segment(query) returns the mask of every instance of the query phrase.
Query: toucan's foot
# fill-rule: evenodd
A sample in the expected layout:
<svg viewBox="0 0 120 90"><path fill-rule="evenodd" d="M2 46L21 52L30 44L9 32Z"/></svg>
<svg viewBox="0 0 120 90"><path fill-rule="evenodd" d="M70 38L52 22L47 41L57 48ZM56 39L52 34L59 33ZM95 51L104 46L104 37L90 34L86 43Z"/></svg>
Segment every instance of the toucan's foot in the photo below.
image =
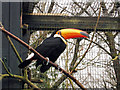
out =
<svg viewBox="0 0 120 90"><path fill-rule="evenodd" d="M48 60L46 64L47 65L48 65L50 60L49 59L48 57L45 58Z"/></svg>

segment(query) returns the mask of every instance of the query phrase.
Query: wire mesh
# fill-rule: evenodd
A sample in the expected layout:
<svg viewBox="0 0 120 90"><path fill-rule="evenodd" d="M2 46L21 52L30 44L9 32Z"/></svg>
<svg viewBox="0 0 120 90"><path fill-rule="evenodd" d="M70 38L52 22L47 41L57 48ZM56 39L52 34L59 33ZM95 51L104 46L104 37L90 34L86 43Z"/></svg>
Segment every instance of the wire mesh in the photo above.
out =
<svg viewBox="0 0 120 90"><path fill-rule="evenodd" d="M119 67L120 67L120 41L120 37L119 32L115 31L108 30L103 32L97 31L95 35L91 46L89 50L86 55L77 67L76 70L78 71L73 74L73 76L87 88L102 88L107 89L111 88L116 88L120 85L117 84L120 83L119 77L119 73L116 71L120 71ZM98 16L98 14L100 6L102 7L101 16L102 17L112 17L114 18L119 17L119 11L120 3L113 0L109 1L99 2L75 2L74 0L69 2L62 1L64 2L56 2L52 3L54 5L52 6L51 6L51 2L39 2L35 7L33 13L43 13L48 14L50 13L56 16L56 14L64 14L66 15L76 17L74 16L94 17ZM36 71L33 67L32 73L33 77L35 77L40 78L44 80L44 83L40 85L40 87L45 88L49 88L55 85L63 76L63 74L57 70L56 70L52 67L50 70L43 74L42 75L39 71L39 67ZM71 39L67 41L68 45L66 49L57 60L56 63L66 70L66 71L70 72L71 63L74 57L76 51L75 50L77 40L75 39ZM87 31L90 32L90 38L88 39L84 39L80 40L79 45L79 47L77 53L77 59L75 65L80 60L88 47L89 44L92 36L93 32ZM51 31L46 33L46 31L40 31L38 32L34 33L31 37L30 43L36 42L37 40L41 42L48 36ZM63 80L60 85L59 88L79 88L77 85L68 78L65 79L67 80ZM52 9L51 12L48 13L49 10ZM40 36L44 35L45 34L44 38ZM37 38L36 36L35 38L36 34L37 33Z"/></svg>

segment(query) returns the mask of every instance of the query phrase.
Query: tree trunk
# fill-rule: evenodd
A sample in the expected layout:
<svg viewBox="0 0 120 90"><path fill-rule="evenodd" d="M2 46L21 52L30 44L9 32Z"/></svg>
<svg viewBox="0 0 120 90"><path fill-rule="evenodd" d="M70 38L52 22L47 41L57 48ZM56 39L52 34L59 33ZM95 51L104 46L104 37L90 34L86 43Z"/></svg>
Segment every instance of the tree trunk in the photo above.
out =
<svg viewBox="0 0 120 90"><path fill-rule="evenodd" d="M115 48L114 35L113 36L112 32L106 32L105 34L107 37L107 41L109 42L109 46L112 59L113 57L114 59L117 55L117 50ZM113 65L115 72L117 81L117 85L116 86L117 90L120 90L120 65L119 58L117 58L117 59L113 61Z"/></svg>

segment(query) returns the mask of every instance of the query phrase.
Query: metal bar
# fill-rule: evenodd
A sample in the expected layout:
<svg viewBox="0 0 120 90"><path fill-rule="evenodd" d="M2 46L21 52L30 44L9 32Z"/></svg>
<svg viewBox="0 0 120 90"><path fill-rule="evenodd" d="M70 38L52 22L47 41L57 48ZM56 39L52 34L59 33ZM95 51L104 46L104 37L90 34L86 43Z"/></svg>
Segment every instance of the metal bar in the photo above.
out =
<svg viewBox="0 0 120 90"><path fill-rule="evenodd" d="M28 24L29 27L27 28L30 30L53 30L65 28L75 28L84 30L88 30L93 31L97 20L97 17L88 17L70 16L54 15L49 15L33 14L24 14L23 17L23 24ZM114 17L100 17L100 20L98 24L97 31L104 31L108 30L111 31L109 30L116 31L120 31L120 17L112 18Z"/></svg>

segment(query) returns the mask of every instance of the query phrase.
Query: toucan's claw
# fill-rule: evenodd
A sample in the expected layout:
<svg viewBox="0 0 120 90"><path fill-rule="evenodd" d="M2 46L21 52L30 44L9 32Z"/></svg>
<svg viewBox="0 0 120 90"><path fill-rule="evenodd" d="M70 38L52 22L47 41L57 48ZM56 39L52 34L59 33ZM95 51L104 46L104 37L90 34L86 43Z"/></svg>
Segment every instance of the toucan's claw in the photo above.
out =
<svg viewBox="0 0 120 90"><path fill-rule="evenodd" d="M47 65L48 65L50 60L49 59L48 57L45 58L48 60L46 64Z"/></svg>

